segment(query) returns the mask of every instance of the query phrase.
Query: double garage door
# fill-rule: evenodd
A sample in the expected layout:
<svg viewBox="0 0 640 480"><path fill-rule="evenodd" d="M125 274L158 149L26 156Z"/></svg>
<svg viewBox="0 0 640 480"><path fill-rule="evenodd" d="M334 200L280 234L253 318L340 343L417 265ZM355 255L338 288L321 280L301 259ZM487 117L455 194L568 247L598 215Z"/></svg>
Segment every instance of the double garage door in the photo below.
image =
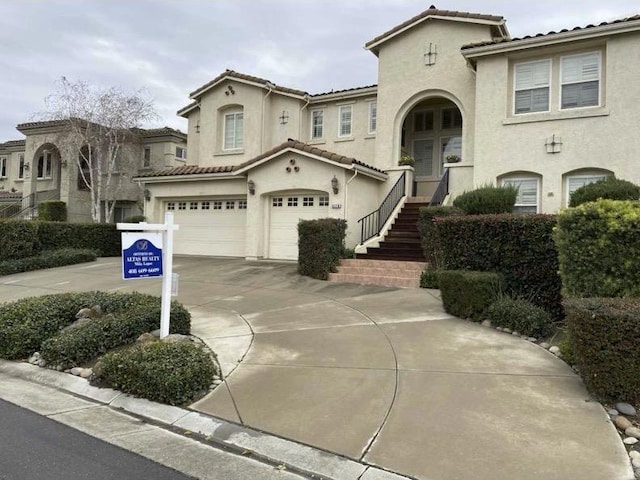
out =
<svg viewBox="0 0 640 480"><path fill-rule="evenodd" d="M298 260L298 238L297 227L299 220L308 220L326 217L328 213L329 197L324 195L300 194L287 194L289 195L275 196L271 197L270 202L269 254L269 258L279 259Z"/></svg>
<svg viewBox="0 0 640 480"><path fill-rule="evenodd" d="M190 200L186 199L166 202L166 210L174 212L174 222L180 226L174 237L174 253L179 254L218 256L230 256L245 257L245 238L247 201L243 199Z"/></svg>

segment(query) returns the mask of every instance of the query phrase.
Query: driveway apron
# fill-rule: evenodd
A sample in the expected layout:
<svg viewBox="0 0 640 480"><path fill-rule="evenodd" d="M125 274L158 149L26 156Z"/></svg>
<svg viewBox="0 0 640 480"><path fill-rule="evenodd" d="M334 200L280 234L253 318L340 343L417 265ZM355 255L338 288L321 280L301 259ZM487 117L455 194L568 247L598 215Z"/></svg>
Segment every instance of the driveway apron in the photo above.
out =
<svg viewBox="0 0 640 480"><path fill-rule="evenodd" d="M192 330L217 352L226 380L206 397L192 405L194 409L403 474L426 480L502 480L626 479L629 472L628 461L619 438L600 405L591 400L579 379L565 363L534 344L445 314L436 291L330 283L297 276L295 264L209 258L177 257L175 271L181 275L179 299L192 311ZM57 291L102 290L137 290L159 295L160 283L156 280L120 281L119 259L101 259L96 263L0 277L0 302Z"/></svg>

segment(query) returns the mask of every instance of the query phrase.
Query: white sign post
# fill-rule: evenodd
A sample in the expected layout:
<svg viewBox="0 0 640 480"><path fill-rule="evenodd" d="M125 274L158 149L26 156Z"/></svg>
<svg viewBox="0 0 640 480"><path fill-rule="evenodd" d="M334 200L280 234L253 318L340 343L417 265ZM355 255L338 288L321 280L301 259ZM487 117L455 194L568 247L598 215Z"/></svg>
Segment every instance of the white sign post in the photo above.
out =
<svg viewBox="0 0 640 480"><path fill-rule="evenodd" d="M173 237L174 231L179 229L179 225L173 223L173 212L165 212L165 224L129 223L117 223L117 230L145 232L150 231L162 233L162 248L163 252L162 259L162 288L161 309L160 338L164 338L169 334L170 318L170 309L172 289L173 265ZM149 278L147 274L146 276L138 276L134 278ZM123 266L127 263L123 257ZM141 239L144 239L144 234L141 234ZM122 275L126 278L125 271Z"/></svg>

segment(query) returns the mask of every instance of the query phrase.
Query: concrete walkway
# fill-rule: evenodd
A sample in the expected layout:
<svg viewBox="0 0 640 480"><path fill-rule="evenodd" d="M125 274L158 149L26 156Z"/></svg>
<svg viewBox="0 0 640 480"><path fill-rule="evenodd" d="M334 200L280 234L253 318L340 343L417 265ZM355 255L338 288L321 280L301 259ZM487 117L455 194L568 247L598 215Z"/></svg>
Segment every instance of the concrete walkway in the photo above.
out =
<svg viewBox="0 0 640 480"><path fill-rule="evenodd" d="M192 407L196 410L419 479L440 480L563 479L624 480L632 478L628 458L618 436L601 406L590 399L579 378L562 362L543 349L514 337L444 314L437 292L321 282L296 275L294 264L218 259L176 258L176 271L181 274L179 299L193 312L193 333L204 339L219 355L227 381ZM158 294L161 286L157 280L121 282L118 259L103 259L96 263L0 278L0 301L53 292L96 289L134 290Z"/></svg>

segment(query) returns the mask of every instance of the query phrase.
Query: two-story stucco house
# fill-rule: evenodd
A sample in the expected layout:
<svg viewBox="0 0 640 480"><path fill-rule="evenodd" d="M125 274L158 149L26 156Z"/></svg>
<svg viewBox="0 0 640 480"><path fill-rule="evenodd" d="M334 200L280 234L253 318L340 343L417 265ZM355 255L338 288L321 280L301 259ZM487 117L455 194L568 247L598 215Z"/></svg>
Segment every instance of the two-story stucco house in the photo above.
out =
<svg viewBox="0 0 640 480"><path fill-rule="evenodd" d="M177 253L283 259L297 259L297 224L300 218L334 217L348 220L347 246L371 254L377 246L396 254L405 234L392 236L399 214L417 202L449 203L456 195L487 183L518 185L517 213L552 213L566 206L569 194L583 184L612 174L640 184L640 145L638 104L640 59L640 16L596 25L512 39L501 16L439 10L432 7L370 41L364 47L378 58L378 85L314 94L273 84L267 80L227 70L190 94L192 102L177 113L188 119L188 165L145 173L136 178L151 193L144 207L149 219L160 222L165 211L172 211L180 227L176 243ZM399 161L408 155L415 160L415 167L399 166Z"/></svg>
<svg viewBox="0 0 640 480"><path fill-rule="evenodd" d="M38 202L48 200L62 200L67 204L68 220L72 222L92 222L89 193L78 167L79 163L72 151L66 151L61 141L65 131L65 121L45 121L20 124L16 128L25 135L24 139L0 143L0 218L15 216L29 219L36 215ZM187 135L177 130L166 127L155 129L139 130L139 141L126 146L120 172L114 172L114 185L118 180L116 176L122 176L122 185L107 198L116 201L112 221L123 221L126 217L142 213L144 190L138 185L131 182L131 178L141 173L186 164Z"/></svg>

